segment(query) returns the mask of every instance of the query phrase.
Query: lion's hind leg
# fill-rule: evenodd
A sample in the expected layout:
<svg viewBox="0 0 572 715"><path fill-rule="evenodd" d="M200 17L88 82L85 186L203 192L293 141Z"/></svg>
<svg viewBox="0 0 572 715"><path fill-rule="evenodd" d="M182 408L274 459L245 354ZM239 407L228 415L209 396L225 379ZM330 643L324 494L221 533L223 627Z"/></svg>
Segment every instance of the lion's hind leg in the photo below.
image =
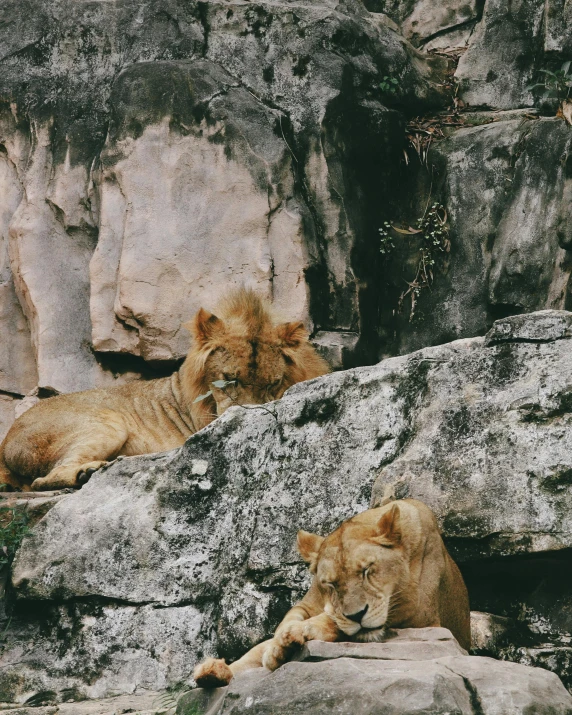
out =
<svg viewBox="0 0 572 715"><path fill-rule="evenodd" d="M85 430L79 429L61 451L59 458L46 476L37 478L32 482L31 489L37 491L79 487L86 483L94 472L105 465L118 454L128 438L128 430L120 414L102 415L102 422L96 422L92 420L85 426Z"/></svg>
<svg viewBox="0 0 572 715"><path fill-rule="evenodd" d="M15 490L19 491L23 490L28 492L29 486L21 483L17 476L13 474L6 464L3 457L3 450L0 445L0 490L11 491Z"/></svg>
<svg viewBox="0 0 572 715"><path fill-rule="evenodd" d="M202 663L197 666L194 671L193 676L198 686L204 688L221 687L229 684L233 677L246 670L263 667L262 662L263 656L267 646L271 643L270 639L257 645L249 651L241 658L228 666L223 659L208 658Z"/></svg>

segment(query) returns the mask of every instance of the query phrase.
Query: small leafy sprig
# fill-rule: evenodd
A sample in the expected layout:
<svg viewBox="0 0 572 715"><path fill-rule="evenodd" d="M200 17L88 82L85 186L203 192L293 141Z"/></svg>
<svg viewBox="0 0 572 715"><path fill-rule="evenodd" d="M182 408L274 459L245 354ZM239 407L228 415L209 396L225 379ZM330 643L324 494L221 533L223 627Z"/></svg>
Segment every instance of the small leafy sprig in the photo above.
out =
<svg viewBox="0 0 572 715"><path fill-rule="evenodd" d="M217 380L211 383L211 384L218 389L224 390L226 387L235 385L237 380ZM210 390L204 394L200 395L193 400L193 404L200 402L212 395L212 390Z"/></svg>
<svg viewBox="0 0 572 715"><path fill-rule="evenodd" d="M210 383L216 388L222 390L225 395L236 405L246 410L251 409L257 409L262 410L273 416L276 421L277 417L274 411L269 409L262 405L244 405L240 403L230 394L226 390L227 387L236 385L237 381L235 380L217 380ZM193 400L193 404L200 402L212 395L212 390L209 390L207 393L200 395Z"/></svg>
<svg viewBox="0 0 572 715"><path fill-rule="evenodd" d="M570 95L572 90L572 73L570 73L570 69L572 61L567 61L562 64L560 69L553 72L546 69L539 70L545 76L544 80L526 87L527 90L531 91L538 88L543 88L544 92L541 96L541 100L556 99L560 102L570 99Z"/></svg>
<svg viewBox="0 0 572 715"><path fill-rule="evenodd" d="M389 76L384 76L379 84L379 87L383 92L395 95L397 95L399 90L399 81L397 78Z"/></svg>
<svg viewBox="0 0 572 715"><path fill-rule="evenodd" d="M382 227L378 229L380 236L380 253L386 255L390 253L395 247L392 236L390 232L392 228L391 224L385 220Z"/></svg>
<svg viewBox="0 0 572 715"><path fill-rule="evenodd" d="M380 237L380 252L385 255L391 253L395 247L391 232L409 236L418 235L421 243L415 277L412 282L406 281L408 288L401 293L398 302L398 310L401 311L403 303L407 296L411 295L410 322L414 317L418 300L422 290L431 286L434 280L434 270L438 262L444 258L450 251L449 228L447 223L448 219L447 212L443 205L434 202L416 222L416 227L409 226L405 228L399 227L388 222L384 222L383 227L379 229Z"/></svg>

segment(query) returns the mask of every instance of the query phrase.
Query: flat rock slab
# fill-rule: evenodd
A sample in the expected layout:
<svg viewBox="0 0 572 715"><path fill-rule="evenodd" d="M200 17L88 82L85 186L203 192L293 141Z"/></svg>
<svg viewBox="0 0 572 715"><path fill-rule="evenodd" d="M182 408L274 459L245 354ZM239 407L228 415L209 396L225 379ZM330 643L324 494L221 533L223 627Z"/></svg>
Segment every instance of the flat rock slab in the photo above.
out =
<svg viewBox="0 0 572 715"><path fill-rule="evenodd" d="M221 688L210 691L194 691L180 700L176 715L290 715L297 712L312 715L397 715L421 714L442 715L521 715L532 713L536 715L562 715L572 713L572 698L555 674L543 670L487 658L461 655L426 661L385 660L345 657L315 662L289 662L268 676L261 670L262 678L256 678L258 671L249 671L235 679L228 690ZM248 676L248 685L241 679ZM367 644L355 646L366 649Z"/></svg>
<svg viewBox="0 0 572 715"><path fill-rule="evenodd" d="M144 694L126 695L98 700L66 703L36 707L19 706L13 705L0 706L0 714L5 715L120 715L131 713L138 715L163 715L169 712L164 696L157 692L149 692Z"/></svg>
<svg viewBox="0 0 572 715"><path fill-rule="evenodd" d="M489 346L509 342L547 342L572 337L572 313L567 311L551 310L544 310L533 314L513 316L495 322L485 339L485 345Z"/></svg>
<svg viewBox="0 0 572 715"><path fill-rule="evenodd" d="M389 631L387 641L367 643L309 641L292 660L306 662L328 660L345 657L380 660L400 660L417 661L432 660L448 656L467 655L466 651L461 647L448 629L442 628L431 628L415 629L411 628Z"/></svg>

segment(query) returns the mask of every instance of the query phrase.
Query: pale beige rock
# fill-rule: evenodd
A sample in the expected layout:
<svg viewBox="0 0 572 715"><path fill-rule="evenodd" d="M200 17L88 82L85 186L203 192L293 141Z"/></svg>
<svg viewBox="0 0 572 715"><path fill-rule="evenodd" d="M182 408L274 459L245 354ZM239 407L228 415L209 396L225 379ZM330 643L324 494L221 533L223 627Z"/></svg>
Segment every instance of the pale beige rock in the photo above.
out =
<svg viewBox="0 0 572 715"><path fill-rule="evenodd" d="M163 64L167 77L189 76L195 92L187 101L208 103L212 116L197 122L184 134L172 129L172 117L167 114L160 122L146 126L140 137L113 133L102 155L103 170L100 179L100 230L98 244L91 262L91 308L93 345L98 351L124 352L142 356L148 360L171 360L187 353L190 335L181 325L202 306L213 309L226 289L246 284L273 302L274 308L289 319L304 320L308 325L308 290L303 276L307 262L301 211L294 195L290 153L285 141L275 136L271 126L277 118L251 94L233 85L237 82L209 62L191 65ZM127 88L131 82L153 82L152 69L146 78L143 69L132 79L128 71L122 80ZM200 86L198 76L208 87Z"/></svg>
<svg viewBox="0 0 572 715"><path fill-rule="evenodd" d="M37 374L28 325L16 296L8 250L8 230L10 221L20 202L22 195L22 188L15 168L6 153L0 153L0 337L0 389L19 394L25 394L37 384Z"/></svg>
<svg viewBox="0 0 572 715"><path fill-rule="evenodd" d="M67 392L112 384L116 378L100 367L90 346L91 328L89 313L89 262L95 246L94 220L88 209L91 184L85 168L70 165L69 151L62 164L54 164L50 135L50 123L35 126L33 150L9 116L5 114L0 121L0 141L6 146L7 154L0 165L0 190L6 198L0 220L0 327L11 339L0 344L0 388L26 395L36 386Z"/></svg>
<svg viewBox="0 0 572 715"><path fill-rule="evenodd" d="M17 400L7 395L0 394L0 441L4 438L15 418L15 407Z"/></svg>
<svg viewBox="0 0 572 715"><path fill-rule="evenodd" d="M402 23L402 33L415 44L432 37L437 34L441 34L455 30L458 26L477 19L479 3L475 0L449 0L437 4L430 0L422 0L416 2L411 13Z"/></svg>
<svg viewBox="0 0 572 715"><path fill-rule="evenodd" d="M50 127L44 126L37 129L36 142L24 179L25 194L12 219L10 226L10 250L17 292L32 330L32 340L37 360L40 387L49 387L65 392L90 388L99 382L101 372L89 347L90 329L88 307L89 290L88 266L93 248L93 241L90 235L80 230L70 237L61 223L56 205L46 202L53 170L49 139Z"/></svg>
<svg viewBox="0 0 572 715"><path fill-rule="evenodd" d="M430 660L450 656L468 655L466 651L461 647L448 629L437 627L411 628L388 630L385 640L381 642L363 643L341 642L308 641L299 652L290 660L312 662L341 658L352 658L382 660L396 660L417 661Z"/></svg>

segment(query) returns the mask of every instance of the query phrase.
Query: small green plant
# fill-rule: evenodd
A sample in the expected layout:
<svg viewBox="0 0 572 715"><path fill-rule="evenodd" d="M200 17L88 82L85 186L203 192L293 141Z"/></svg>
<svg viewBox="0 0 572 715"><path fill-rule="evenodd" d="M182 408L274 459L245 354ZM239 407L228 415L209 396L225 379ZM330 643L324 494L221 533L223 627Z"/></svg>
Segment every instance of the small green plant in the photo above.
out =
<svg viewBox="0 0 572 715"><path fill-rule="evenodd" d="M411 295L410 322L414 317L418 300L422 290L431 286L434 280L434 271L438 263L442 261L450 251L449 228L447 224L447 212L443 205L434 202L417 221L415 227L402 228L385 221L380 231L380 252L385 255L389 254L395 247L392 236L392 232L410 236L417 235L421 242L415 276L413 281L406 281L408 288L401 293L398 302L398 310L401 311L406 298Z"/></svg>
<svg viewBox="0 0 572 715"><path fill-rule="evenodd" d="M392 227L390 223L386 221L381 228L378 229L380 234L380 253L385 255L390 253L395 247L391 233Z"/></svg>
<svg viewBox="0 0 572 715"><path fill-rule="evenodd" d="M0 567L4 567L10 565L25 535L29 533L28 520L26 513L16 508L2 507L0 510Z"/></svg>
<svg viewBox="0 0 572 715"><path fill-rule="evenodd" d="M572 90L572 73L570 73L570 69L572 61L567 61L562 64L560 69L553 72L547 69L539 70L544 76L543 80L525 88L530 91L540 88L544 90L541 96L541 100L553 99L557 99L560 104L570 99L570 95Z"/></svg>
<svg viewBox="0 0 572 715"><path fill-rule="evenodd" d="M216 388L222 390L225 395L237 406L239 406L246 410L250 409L253 410L262 410L273 416L273 418L277 421L276 413L262 405L244 405L238 402L233 395L228 392L227 388L236 384L237 380L217 380L211 383ZM198 396L193 402L193 404L200 402L212 395L212 390L210 390L206 393Z"/></svg>
<svg viewBox="0 0 572 715"><path fill-rule="evenodd" d="M399 80L394 77L384 76L379 84L379 87L383 92L395 95L397 95L399 90Z"/></svg>

